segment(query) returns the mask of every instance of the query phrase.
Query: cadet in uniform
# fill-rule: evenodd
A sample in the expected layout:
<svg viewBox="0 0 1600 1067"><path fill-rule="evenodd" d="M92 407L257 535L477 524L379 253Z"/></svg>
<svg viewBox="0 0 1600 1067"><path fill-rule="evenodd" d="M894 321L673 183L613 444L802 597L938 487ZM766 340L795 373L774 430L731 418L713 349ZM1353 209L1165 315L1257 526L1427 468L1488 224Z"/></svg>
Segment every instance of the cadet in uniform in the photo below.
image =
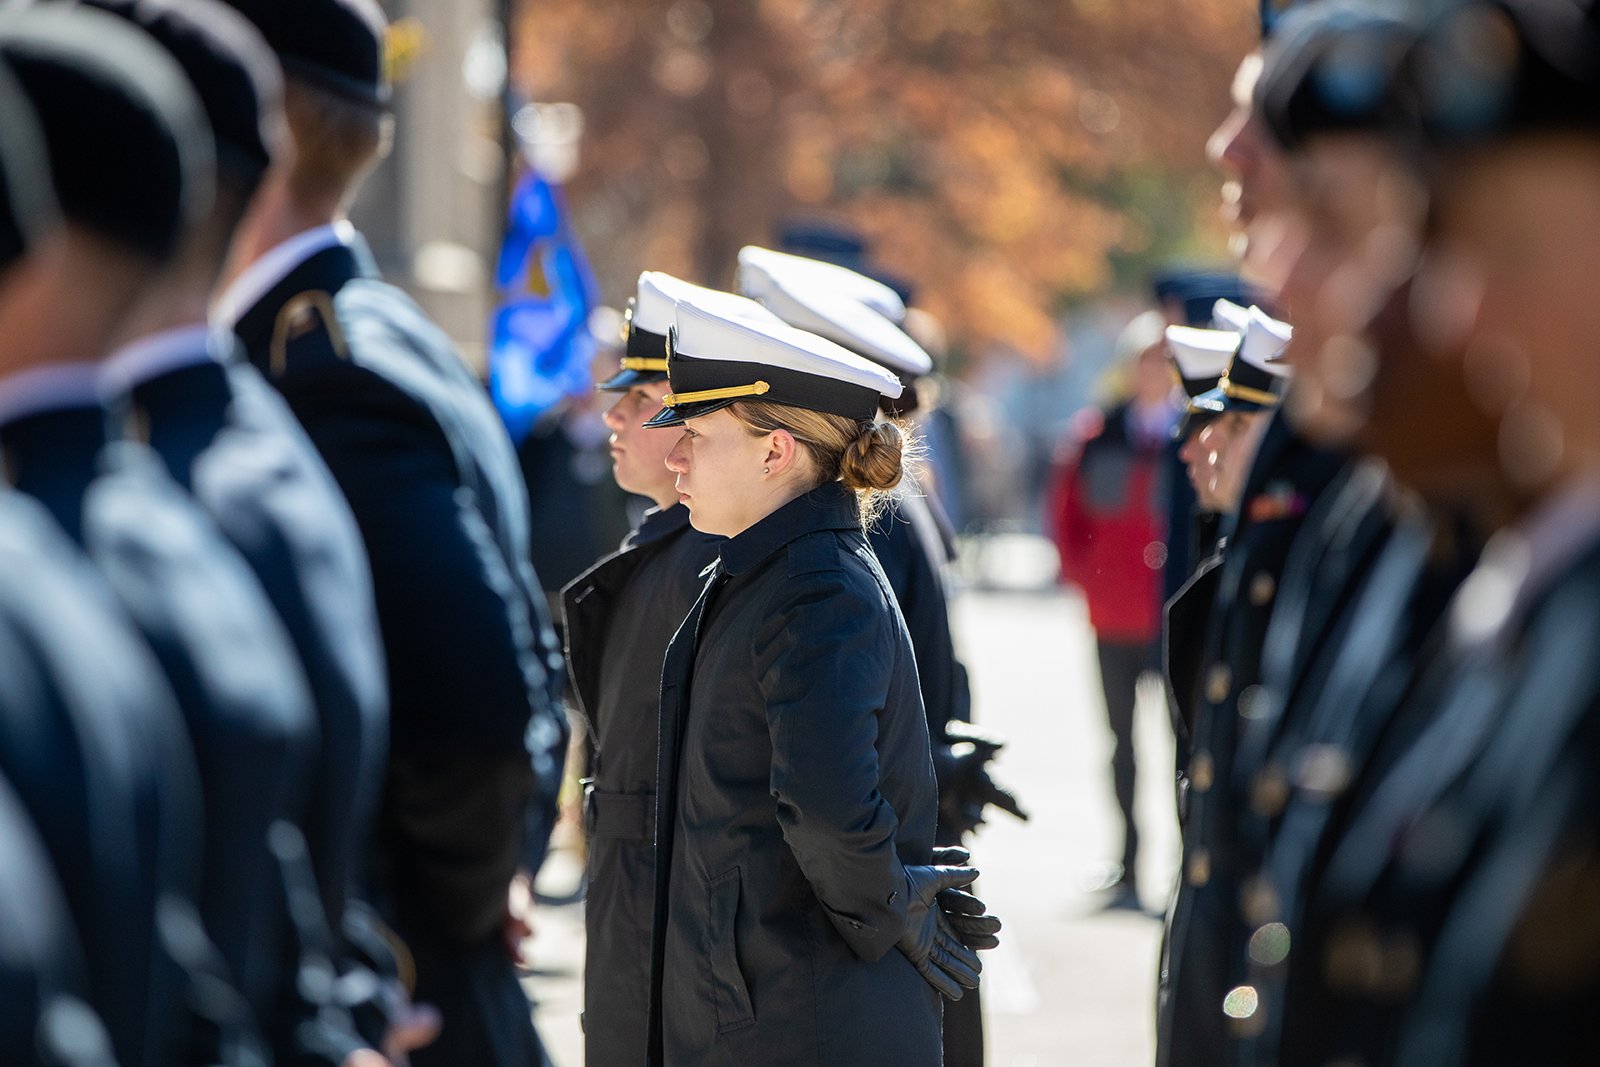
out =
<svg viewBox="0 0 1600 1067"><path fill-rule="evenodd" d="M159 1049L181 1028L181 1012L149 996L178 992L177 970L158 940L154 911L159 893L176 889L172 860L194 850L192 793L184 793L191 811L163 804L179 798L173 785L193 787L193 768L163 766L158 737L182 740L170 694L138 640L111 608L103 587L39 505L11 489L8 475L0 479L0 910L0 1060L30 1067L66 1062L74 1067L111 1067L119 1049L125 1062L142 1062L147 1041ZM0 322L0 396L13 369L29 357L30 294L45 269L27 253L63 238L48 183L45 146L21 90L7 71L0 71ZM192 934L199 930L191 904L172 900L168 917Z"/></svg>
<svg viewBox="0 0 1600 1067"><path fill-rule="evenodd" d="M994 782L986 766L1003 746L1003 741L970 728L971 698L966 669L956 657L950 626L944 568L953 557L951 537L916 481L916 471L907 471L866 533L898 603L912 641L938 782L940 819L936 828L936 844L957 846L983 822L985 809L994 804L1025 820L1017 798ZM739 252L739 286L789 325L812 332L886 368L900 378L904 387L900 396L880 398L880 414L899 420L907 433L918 406L917 383L934 369L930 355L902 329L906 306L890 287L847 268L748 245ZM980 1067L984 1060L981 998L976 988L945 1011L945 1067Z"/></svg>
<svg viewBox="0 0 1600 1067"><path fill-rule="evenodd" d="M353 517L331 476L282 400L236 351L236 340L207 326L208 304L234 231L274 157L267 131L281 121L281 82L273 56L251 25L228 6L203 0L179 6L164 0L91 0L93 5L123 16L151 34L178 60L206 106L218 166L216 198L123 334L134 336L107 359L102 381L112 409L128 433L146 440L175 480L193 495L252 569L286 628L308 679L317 712L317 743L301 824L322 906L313 928L298 931L306 950L333 957L343 971L359 970L341 939L347 898L367 847L387 740L387 705L369 568ZM382 1039L381 1010L362 1004L368 1042ZM284 1019L272 1041L287 1049L297 1023ZM345 1032L334 1043L351 1042L353 1022L333 1019ZM371 979L347 982L372 994Z"/></svg>
<svg viewBox="0 0 1600 1067"><path fill-rule="evenodd" d="M1276 360L1290 336L1289 328L1255 308L1239 351L1217 389L1194 400L1194 407L1220 415L1240 410L1273 412L1254 417L1265 426L1235 511L1223 521L1227 545L1206 633L1206 650L1195 706L1194 744L1187 775L1187 809L1179 886L1169 913L1161 992L1158 1064L1217 1063L1226 1053L1233 1003L1224 1001L1237 980L1234 947L1241 937L1237 900L1244 876L1255 867L1239 855L1237 825L1241 804L1234 782L1236 745L1241 721L1255 714L1261 694L1260 651L1285 557L1310 505L1335 474L1341 461L1301 442L1276 416L1277 399L1287 380L1287 369Z"/></svg>
<svg viewBox="0 0 1600 1067"><path fill-rule="evenodd" d="M1600 496L1590 392L1600 329L1583 289L1600 235L1600 73L1600 25L1591 6L1532 1L1467 4L1428 32L1386 101L1418 102L1431 143L1432 209L1414 286L1400 285L1373 330L1387 378L1402 386L1435 385L1435 425L1405 426L1411 435L1449 435L1449 442L1394 449L1400 427L1379 438L1400 482L1460 510L1494 536L1435 628L1418 642L1425 652L1375 727L1370 703L1356 720L1377 742L1353 739L1336 749L1355 775L1333 820L1326 862L1306 880L1304 920L1296 932L1279 1060L1312 1063L1343 1055L1375 1064L1581 1063L1593 1060L1592 1002L1600 963L1588 926L1587 880L1595 864L1595 655ZM1562 447L1539 460L1501 445L1518 411L1483 406L1472 387L1471 353L1488 338L1521 356L1527 377L1519 402L1539 410ZM1480 283L1451 314L1472 326L1464 337L1406 332L1412 296L1468 270ZM1505 48L1466 56L1476 61L1467 110L1415 73L1462 68L1461 47L1485 24L1495 27ZM1385 127L1399 159L1416 149L1416 139ZM1390 404L1375 381L1373 422ZM1381 961L1376 971L1351 965L1364 958Z"/></svg>
<svg viewBox="0 0 1600 1067"><path fill-rule="evenodd" d="M415 960L417 999L437 1005L444 1021L441 1038L412 1056L414 1064L539 1064L543 1056L507 942L519 925L508 909L509 889L523 859L525 805L555 803L566 724L556 702L563 672L543 593L528 561L528 502L512 445L485 393L446 338L409 298L378 279L365 244L344 218L346 204L383 151L388 93L382 65L383 14L371 0L232 0L261 30L285 68L288 127L295 147L294 166L271 175L236 239L237 272L217 300L213 319L237 332L249 358L285 397L350 503L371 562L391 700L391 750L377 830L374 891Z"/></svg>
<svg viewBox="0 0 1600 1067"><path fill-rule="evenodd" d="M678 298L689 297L759 320L777 321L752 302L649 271L642 273L627 317L621 370L598 388L620 395L605 415L617 485L655 502L618 552L595 565L563 589L562 602L571 679L592 751L592 777L584 793L589 838L583 1023L588 1064L642 1064L646 1058L651 923L654 905L654 834L661 667L667 646L704 586L703 570L717 558L722 539L693 529L665 459L682 432L674 428L645 429L642 423L660 410L667 387L667 339Z"/></svg>
<svg viewBox="0 0 1600 1067"><path fill-rule="evenodd" d="M1216 415L1193 407L1193 400L1215 389L1239 346L1241 331L1203 329L1174 325L1166 327L1166 343L1174 374L1187 399L1174 431L1179 455L1195 493L1196 504L1190 558L1196 561L1195 570L1164 606L1162 625L1162 666L1175 728L1179 814L1184 811L1185 779L1194 729L1194 698L1203 661L1205 626L1215 593L1223 546L1217 542L1216 525L1227 503L1214 497L1209 450L1200 444L1199 437ZM1175 541L1184 531L1169 531L1169 541Z"/></svg>
<svg viewBox="0 0 1600 1067"><path fill-rule="evenodd" d="M971 913L945 919L938 893L973 881L976 870L932 865L936 793L911 644L882 573L864 539L856 490L888 489L901 477L899 430L875 420L879 396L901 390L892 374L810 333L731 320L684 302L677 308L665 409L646 425L689 425L668 459L697 530L729 536L704 590L666 654L657 823L657 899L652 964L651 1063L934 1064L941 1058L939 993L955 998L977 981L977 960L965 943L992 944L999 923Z"/></svg>
<svg viewBox="0 0 1600 1067"><path fill-rule="evenodd" d="M40 366L10 379L0 432L17 488L42 502L69 536L85 548L154 652L171 682L197 755L204 805L199 906L202 918L259 1023L271 1029L282 1011L310 1021L323 1010L295 968L284 861L268 839L276 821L302 819L315 726L304 679L288 638L254 576L196 503L174 484L145 445L109 441L107 416L98 396L101 362L146 290L150 273L175 251L185 229L211 199L211 151L201 106L174 60L125 21L88 8L39 6L5 23L0 49L39 114L68 231L76 240L73 268L98 281L86 292L68 288L81 307L78 328L54 332L37 344ZM104 182L107 142L120 144L150 184ZM329 1062L342 1062L344 1052L323 1050ZM302 1042L310 1031L288 1026Z"/></svg>

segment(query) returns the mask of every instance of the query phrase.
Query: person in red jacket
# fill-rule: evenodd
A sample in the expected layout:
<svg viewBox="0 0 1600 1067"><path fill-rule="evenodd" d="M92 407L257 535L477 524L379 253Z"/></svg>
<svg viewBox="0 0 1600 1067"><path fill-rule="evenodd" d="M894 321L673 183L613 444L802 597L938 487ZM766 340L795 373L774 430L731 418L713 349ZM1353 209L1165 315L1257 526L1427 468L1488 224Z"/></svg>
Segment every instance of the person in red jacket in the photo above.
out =
<svg viewBox="0 0 1600 1067"><path fill-rule="evenodd" d="M1172 431L1178 414L1160 315L1150 311L1127 325L1117 343L1119 369L1126 370L1128 398L1102 411L1087 411L1075 421L1064 442L1050 497L1049 514L1064 581L1081 588L1095 633L1107 718L1114 740L1112 763L1114 792L1125 823L1121 863L1105 881L1113 892L1108 906L1139 909L1136 875L1138 835L1134 809L1136 766L1132 739L1137 680L1146 672L1158 670L1164 569L1167 553L1167 494L1171 491Z"/></svg>

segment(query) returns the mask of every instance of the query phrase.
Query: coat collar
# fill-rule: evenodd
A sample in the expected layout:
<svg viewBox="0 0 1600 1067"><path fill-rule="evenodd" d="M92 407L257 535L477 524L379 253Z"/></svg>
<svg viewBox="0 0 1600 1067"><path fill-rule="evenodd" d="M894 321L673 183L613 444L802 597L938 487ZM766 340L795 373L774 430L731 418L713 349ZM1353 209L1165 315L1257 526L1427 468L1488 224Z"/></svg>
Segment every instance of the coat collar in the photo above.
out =
<svg viewBox="0 0 1600 1067"><path fill-rule="evenodd" d="M808 534L828 530L853 530L859 532L862 526L856 494L837 481L830 481L786 504L729 540L722 550L721 560L724 571L734 576L751 569L794 541Z"/></svg>
<svg viewBox="0 0 1600 1067"><path fill-rule="evenodd" d="M241 313L232 328L249 352L264 351L271 342L279 312L287 302L300 293L315 290L334 295L352 279L377 277L377 270L369 250L360 235L352 232L348 240L322 247L297 264L256 302Z"/></svg>
<svg viewBox="0 0 1600 1067"><path fill-rule="evenodd" d="M623 546L625 550L646 546L661 541L689 526L690 516L688 508L680 502L664 509L651 507L645 514L637 529L628 536Z"/></svg>

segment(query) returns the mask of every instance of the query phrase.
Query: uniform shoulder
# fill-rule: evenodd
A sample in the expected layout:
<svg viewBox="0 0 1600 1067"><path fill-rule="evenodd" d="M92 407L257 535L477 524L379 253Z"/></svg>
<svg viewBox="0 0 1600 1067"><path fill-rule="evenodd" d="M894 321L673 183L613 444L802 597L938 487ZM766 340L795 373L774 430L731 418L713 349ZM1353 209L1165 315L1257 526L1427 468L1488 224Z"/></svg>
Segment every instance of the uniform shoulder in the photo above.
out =
<svg viewBox="0 0 1600 1067"><path fill-rule="evenodd" d="M819 582L825 582L825 576L843 572L848 554L844 544L845 538L832 531L816 531L798 538L788 544L786 551L787 573L791 579L815 575Z"/></svg>

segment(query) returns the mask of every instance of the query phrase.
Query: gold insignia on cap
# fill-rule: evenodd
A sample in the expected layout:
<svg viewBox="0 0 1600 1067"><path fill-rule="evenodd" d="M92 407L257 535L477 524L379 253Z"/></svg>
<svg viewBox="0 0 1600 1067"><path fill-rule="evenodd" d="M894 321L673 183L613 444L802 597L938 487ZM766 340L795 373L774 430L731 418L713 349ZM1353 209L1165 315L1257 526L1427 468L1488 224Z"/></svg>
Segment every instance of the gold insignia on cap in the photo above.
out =
<svg viewBox="0 0 1600 1067"><path fill-rule="evenodd" d="M662 372L666 372L668 368L668 360L661 358L625 357L620 362L621 368L625 370Z"/></svg>
<svg viewBox="0 0 1600 1067"><path fill-rule="evenodd" d="M1279 396L1271 392L1240 385L1234 383L1225 376L1219 380L1218 387L1226 397L1260 405L1264 407L1276 407L1280 400Z"/></svg>
<svg viewBox="0 0 1600 1067"><path fill-rule="evenodd" d="M758 381L749 385L669 394L662 398L663 407L673 407L678 405L744 397L765 395L770 389L770 384L764 381Z"/></svg>
<svg viewBox="0 0 1600 1067"><path fill-rule="evenodd" d="M630 297L623 314L620 332L620 342L625 346L629 340L633 329L633 322L637 301L635 297Z"/></svg>

